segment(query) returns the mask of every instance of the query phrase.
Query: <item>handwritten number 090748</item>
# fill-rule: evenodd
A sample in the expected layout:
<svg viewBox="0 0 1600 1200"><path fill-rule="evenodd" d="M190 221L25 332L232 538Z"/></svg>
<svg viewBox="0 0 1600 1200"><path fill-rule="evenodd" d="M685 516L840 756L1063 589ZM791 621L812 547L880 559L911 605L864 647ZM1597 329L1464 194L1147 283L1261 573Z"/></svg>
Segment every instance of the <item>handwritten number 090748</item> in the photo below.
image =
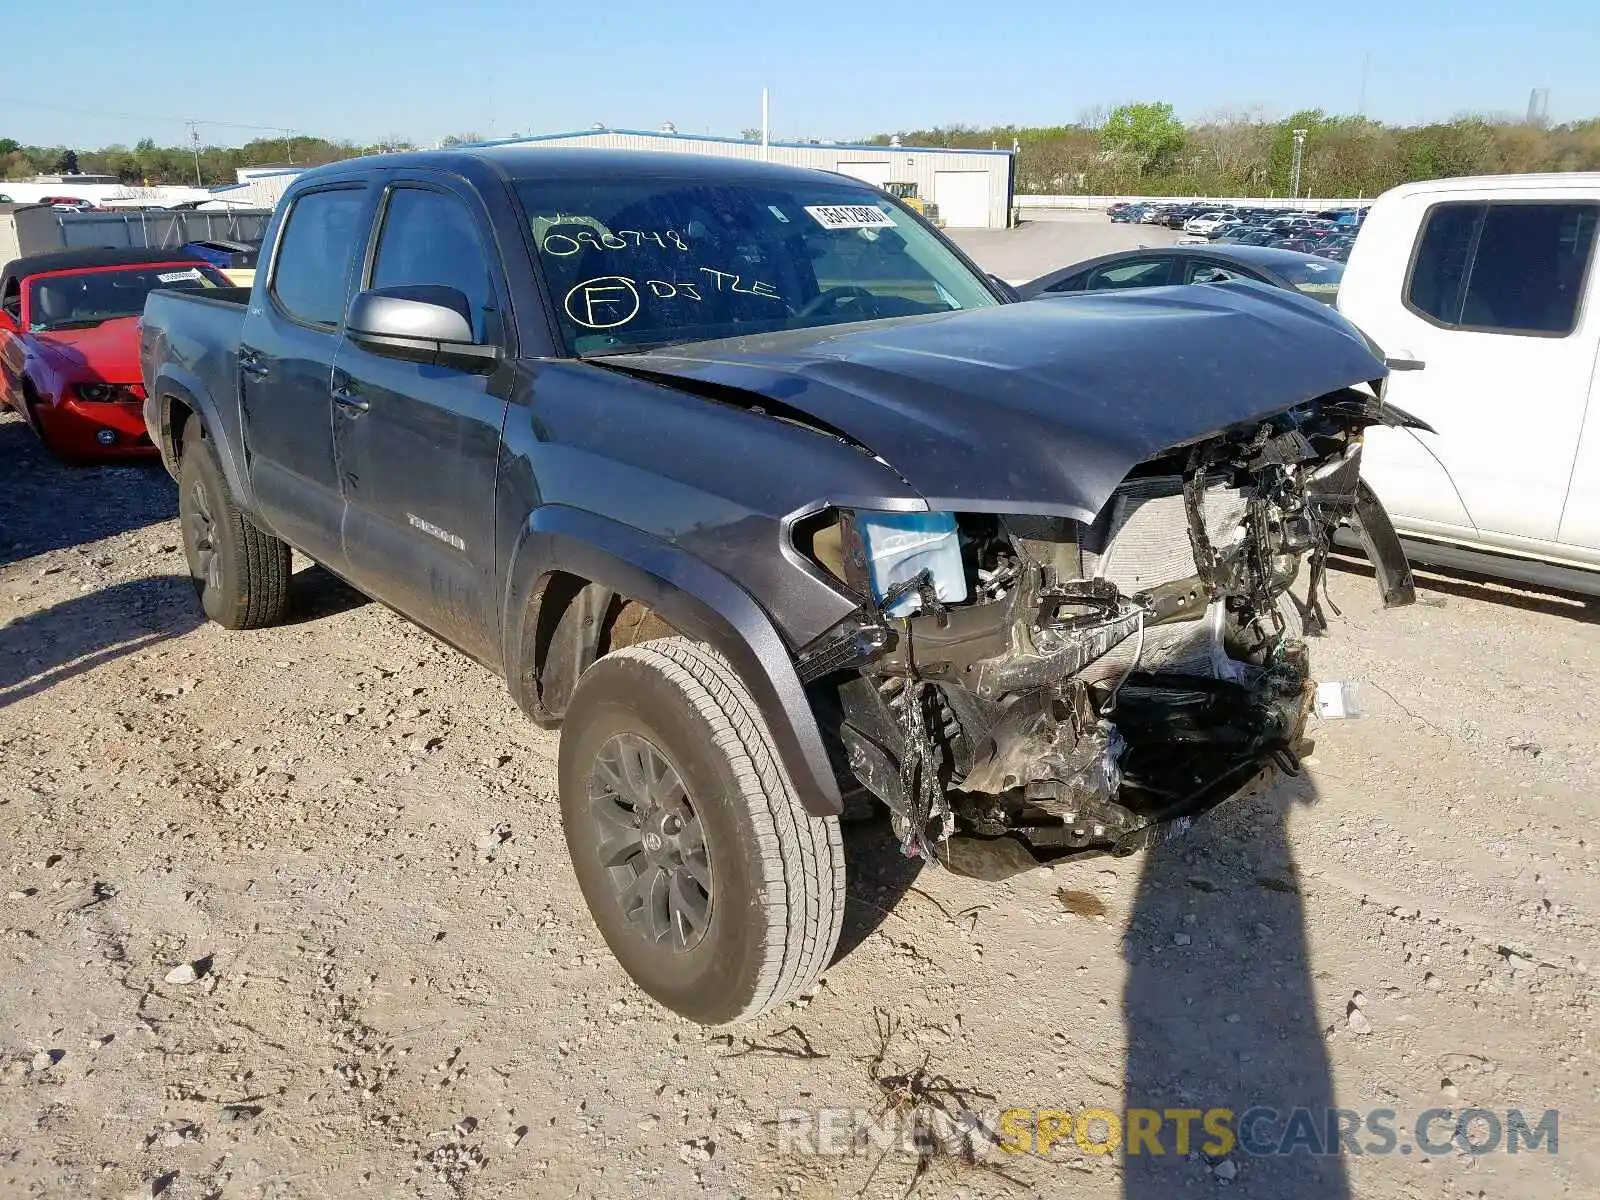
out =
<svg viewBox="0 0 1600 1200"><path fill-rule="evenodd" d="M620 250L639 247L648 242L664 249L671 247L686 252L691 249L678 232L669 230L664 233L650 231L620 230L616 232L604 231L597 234L585 230L575 234L547 233L541 243L544 252L554 257L568 257L578 254L586 247L605 250Z"/></svg>

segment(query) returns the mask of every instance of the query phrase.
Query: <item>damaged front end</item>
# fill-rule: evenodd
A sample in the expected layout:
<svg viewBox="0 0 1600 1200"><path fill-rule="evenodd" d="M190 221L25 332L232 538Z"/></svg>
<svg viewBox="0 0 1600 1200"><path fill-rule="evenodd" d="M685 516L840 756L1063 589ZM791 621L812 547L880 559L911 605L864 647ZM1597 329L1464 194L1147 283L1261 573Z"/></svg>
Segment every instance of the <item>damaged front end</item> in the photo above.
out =
<svg viewBox="0 0 1600 1200"><path fill-rule="evenodd" d="M1296 773L1314 693L1306 641L1327 626L1324 570L1335 529L1352 525L1368 546L1386 606L1412 602L1409 571L1392 527L1358 475L1363 430L1388 418L1376 398L1353 388L1159 455L1137 466L1090 523L1043 515L956 514L962 577L949 587L934 568L879 579L859 527L870 515L829 511L796 531L802 550L869 600L857 614L801 653L799 663L846 774L891 809L906 854L946 862L941 844L952 838L1011 841L1028 851L1020 865L1135 850L1278 771Z"/></svg>

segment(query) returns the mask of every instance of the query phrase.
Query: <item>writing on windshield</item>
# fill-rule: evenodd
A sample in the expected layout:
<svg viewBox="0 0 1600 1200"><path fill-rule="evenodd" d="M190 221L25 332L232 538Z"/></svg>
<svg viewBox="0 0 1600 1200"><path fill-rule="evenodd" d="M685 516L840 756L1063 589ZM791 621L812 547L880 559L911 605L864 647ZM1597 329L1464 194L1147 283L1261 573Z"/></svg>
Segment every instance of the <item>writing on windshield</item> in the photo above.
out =
<svg viewBox="0 0 1600 1200"><path fill-rule="evenodd" d="M549 290L572 351L582 355L796 328L939 313L997 303L989 289L943 242L890 199L861 185L819 177L815 183L733 183L691 179L525 181L516 185Z"/></svg>

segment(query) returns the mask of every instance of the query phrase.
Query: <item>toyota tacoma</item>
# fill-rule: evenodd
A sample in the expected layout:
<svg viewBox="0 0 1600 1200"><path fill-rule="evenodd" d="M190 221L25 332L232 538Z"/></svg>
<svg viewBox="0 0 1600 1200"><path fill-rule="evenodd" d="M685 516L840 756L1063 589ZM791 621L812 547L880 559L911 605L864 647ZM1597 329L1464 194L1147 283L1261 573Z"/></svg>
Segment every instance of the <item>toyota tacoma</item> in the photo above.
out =
<svg viewBox="0 0 1600 1200"><path fill-rule="evenodd" d="M846 898L840 819L847 805L886 805L905 854L949 865L955 846L1002 847L1023 865L1132 851L1280 770L1294 771L1313 691L1306 640L1324 627L1321 579L1334 530L1348 524L1368 543L1385 603L1411 598L1405 557L1358 474L1364 429L1409 421L1383 403L1385 369L1364 337L1324 304L1246 282L1020 302L899 200L842 176L738 160L501 146L358 159L301 174L274 214L252 290L152 293L140 344L149 432L176 480L188 565L207 616L235 630L278 622L290 604L291 546L494 670L534 721L561 727L558 791L571 862L597 926L630 976L664 1005L706 1024L743 1020L803 992L834 955Z"/></svg>

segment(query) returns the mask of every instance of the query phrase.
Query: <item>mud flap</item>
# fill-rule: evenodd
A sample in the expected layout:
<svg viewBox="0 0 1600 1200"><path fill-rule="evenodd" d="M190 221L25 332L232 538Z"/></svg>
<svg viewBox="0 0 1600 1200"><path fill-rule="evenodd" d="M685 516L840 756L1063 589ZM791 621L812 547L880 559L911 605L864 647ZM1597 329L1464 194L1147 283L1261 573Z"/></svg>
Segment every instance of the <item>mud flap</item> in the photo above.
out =
<svg viewBox="0 0 1600 1200"><path fill-rule="evenodd" d="M1352 525L1361 545L1373 567L1383 604L1387 608L1405 606L1415 602L1414 581L1406 554L1390 518L1375 494L1363 479L1357 486Z"/></svg>

